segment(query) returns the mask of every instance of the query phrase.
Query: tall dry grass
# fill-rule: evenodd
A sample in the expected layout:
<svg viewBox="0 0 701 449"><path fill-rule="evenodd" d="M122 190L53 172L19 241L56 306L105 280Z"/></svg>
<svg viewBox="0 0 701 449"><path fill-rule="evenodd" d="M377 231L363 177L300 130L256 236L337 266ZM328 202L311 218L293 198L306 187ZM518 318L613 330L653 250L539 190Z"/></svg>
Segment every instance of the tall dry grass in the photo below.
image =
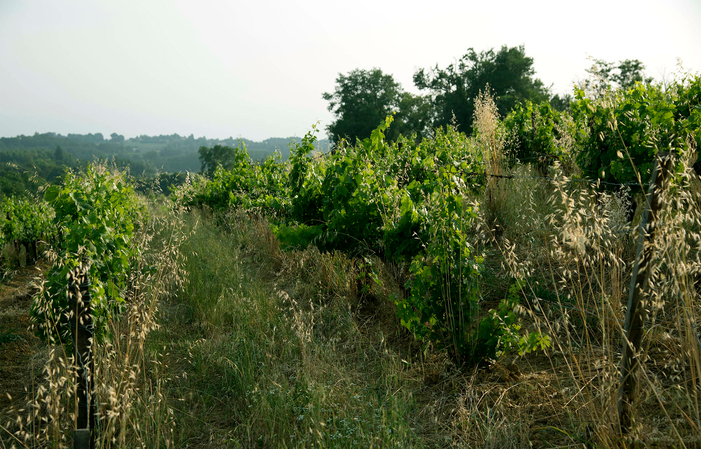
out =
<svg viewBox="0 0 701 449"><path fill-rule="evenodd" d="M541 434L561 443L578 442L598 447L628 447L635 444L644 447L697 447L701 442L698 395L699 391L699 316L701 201L699 182L688 159L681 161L683 169L664 196L655 243L657 256L649 274L651 280L644 304L649 313L643 345L643 367L640 371L636 405L636 424L632 433L622 439L618 432L617 402L626 305L639 228L626 222L628 194L624 191L603 192L590 185L569 180L556 166L553 181L527 177L523 167L517 169L522 177L508 182L506 210L510 224L502 239L492 239L489 244L499 249L504 265L502 275L525 281L522 288L523 307L520 311L533 328L541 329L551 336L553 347L546 357L519 360L519 364L541 373L532 380L549 394L544 396L532 391L526 394L540 403L541 422L528 423L534 416L524 412L525 404L501 408L502 416L521 416L527 422L503 420L502 434L523 435L521 426L528 426L531 444ZM485 415L485 408L475 404L463 399L465 417ZM508 403L508 395L496 403Z"/></svg>
<svg viewBox="0 0 701 449"><path fill-rule="evenodd" d="M506 222L502 212L507 201L505 179L499 178L505 174L507 156L505 152L506 144L509 137L501 124L497 107L494 98L487 85L484 91L480 91L475 101L475 108L473 126L476 131L475 144L482 157L487 175L485 192L482 205L486 214L485 220L491 228L501 233Z"/></svg>

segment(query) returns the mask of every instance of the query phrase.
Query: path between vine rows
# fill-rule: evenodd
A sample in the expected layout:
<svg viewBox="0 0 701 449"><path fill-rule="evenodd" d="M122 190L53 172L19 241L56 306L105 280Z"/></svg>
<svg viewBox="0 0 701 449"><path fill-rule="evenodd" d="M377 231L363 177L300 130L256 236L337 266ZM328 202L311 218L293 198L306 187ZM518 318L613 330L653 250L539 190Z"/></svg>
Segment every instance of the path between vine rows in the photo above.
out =
<svg viewBox="0 0 701 449"><path fill-rule="evenodd" d="M39 264L18 269L11 277L0 285L0 424L5 425L9 419L16 419L11 410L13 406L20 409L26 403L25 398L32 387L32 379L39 379L44 363L41 348L46 346L31 331L30 309L33 295L38 291L38 284L46 269L45 263L41 262ZM0 429L0 442L7 438L6 433Z"/></svg>

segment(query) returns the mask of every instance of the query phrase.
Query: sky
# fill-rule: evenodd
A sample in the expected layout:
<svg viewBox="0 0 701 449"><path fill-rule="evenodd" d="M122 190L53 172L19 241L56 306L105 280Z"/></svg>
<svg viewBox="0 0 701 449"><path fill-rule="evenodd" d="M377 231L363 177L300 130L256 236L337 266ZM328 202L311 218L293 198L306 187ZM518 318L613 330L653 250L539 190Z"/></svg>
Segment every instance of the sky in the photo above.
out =
<svg viewBox="0 0 701 449"><path fill-rule="evenodd" d="M474 0L389 1L203 0L0 0L0 137L49 132L121 134L126 136L174 134L213 138L241 137L254 140L305 135L316 123L322 137L334 118L321 94L334 91L336 77L355 69L379 68L392 76L408 91L418 94L411 77L420 68L447 67L472 48L479 51L524 45L527 56L534 58L535 75L556 93L571 93L573 84L585 78L592 57L612 62L637 58L646 65L646 74L658 80L672 80L680 57L686 71L701 73L701 0L591 0L575 2L559 0Z"/></svg>

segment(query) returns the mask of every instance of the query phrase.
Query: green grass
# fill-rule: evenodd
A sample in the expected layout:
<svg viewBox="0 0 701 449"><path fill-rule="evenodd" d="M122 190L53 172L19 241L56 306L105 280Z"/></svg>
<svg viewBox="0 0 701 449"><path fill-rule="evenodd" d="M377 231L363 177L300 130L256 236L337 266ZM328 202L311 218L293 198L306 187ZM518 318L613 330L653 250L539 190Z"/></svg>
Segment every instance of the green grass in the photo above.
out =
<svg viewBox="0 0 701 449"><path fill-rule="evenodd" d="M19 335L15 334L11 332L0 332L0 344L13 342L23 340L23 338Z"/></svg>
<svg viewBox="0 0 701 449"><path fill-rule="evenodd" d="M170 393L179 412L176 417L181 445L229 447L420 447L424 445L415 428L416 404L405 372L408 362L377 335L380 330L358 322L349 306L356 300L346 297L339 287L316 290L320 277L348 272L333 267L348 261L311 250L297 254L297 265L283 268L276 273L270 270L276 263L268 258L269 266L249 262L264 257L261 242L271 238L266 224L237 217L227 233L204 218L190 215L188 224L193 230L182 249L187 258L185 283L163 324L159 341L170 341L170 362L184 373L172 382Z"/></svg>

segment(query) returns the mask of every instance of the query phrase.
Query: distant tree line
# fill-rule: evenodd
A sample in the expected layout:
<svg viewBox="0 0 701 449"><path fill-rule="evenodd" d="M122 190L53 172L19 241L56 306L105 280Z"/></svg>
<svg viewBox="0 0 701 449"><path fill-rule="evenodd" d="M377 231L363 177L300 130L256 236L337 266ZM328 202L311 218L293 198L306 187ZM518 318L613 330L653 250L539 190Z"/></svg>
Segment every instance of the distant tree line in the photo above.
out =
<svg viewBox="0 0 701 449"><path fill-rule="evenodd" d="M196 172L201 170L199 148L218 146L234 147L244 144L252 160L262 160L278 151L284 161L289 155L289 144L300 139L294 137L284 138L272 138L259 142L246 139L209 139L205 137L181 136L177 134L153 136L143 135L127 139L122 135L113 133L107 138L100 133L62 135L54 132L0 138L0 195L22 195L35 193L40 186L55 182L69 168L75 168L98 159L114 162L120 168L128 167L132 175L144 179L144 186L154 185L149 179L161 184L161 173ZM328 141L320 146L328 148Z"/></svg>

